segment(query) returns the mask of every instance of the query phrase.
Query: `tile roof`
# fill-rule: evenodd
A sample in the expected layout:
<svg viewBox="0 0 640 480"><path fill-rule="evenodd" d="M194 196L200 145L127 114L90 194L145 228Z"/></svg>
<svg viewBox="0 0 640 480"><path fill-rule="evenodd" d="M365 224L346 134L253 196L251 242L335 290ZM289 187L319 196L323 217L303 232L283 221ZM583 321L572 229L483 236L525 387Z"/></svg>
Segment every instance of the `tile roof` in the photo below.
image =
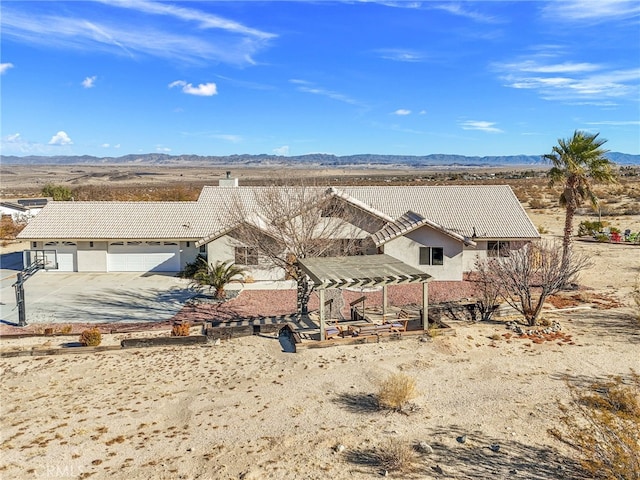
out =
<svg viewBox="0 0 640 480"><path fill-rule="evenodd" d="M51 202L27 225L17 238L27 239L199 239L214 230L214 224L198 202Z"/></svg>
<svg viewBox="0 0 640 480"><path fill-rule="evenodd" d="M475 231L477 238L538 238L539 234L515 195L508 185L472 185L468 186L411 186L395 187L391 186L361 187L337 187L344 193L375 209L382 211L394 219L398 219L409 210L434 223L442 226L448 230L466 237L472 237Z"/></svg>
<svg viewBox="0 0 640 480"><path fill-rule="evenodd" d="M200 239L227 228L237 201L248 215L259 215L266 210L260 199L274 191L274 187L204 187L197 202L50 202L18 236L23 239ZM359 208L378 216L389 223L389 232L421 216L426 224L440 226L450 233L471 238L475 230L477 238L538 238L539 234L509 186L368 186L364 187L308 187L302 188L288 187L286 198L295 205L296 198L313 199L329 194L342 198Z"/></svg>

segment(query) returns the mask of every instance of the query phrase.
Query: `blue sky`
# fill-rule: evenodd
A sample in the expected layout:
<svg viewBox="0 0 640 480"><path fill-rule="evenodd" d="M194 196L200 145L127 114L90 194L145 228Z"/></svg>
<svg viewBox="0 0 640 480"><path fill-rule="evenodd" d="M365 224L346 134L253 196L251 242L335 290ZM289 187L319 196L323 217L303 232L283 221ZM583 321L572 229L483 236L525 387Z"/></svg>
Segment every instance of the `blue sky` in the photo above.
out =
<svg viewBox="0 0 640 480"><path fill-rule="evenodd" d="M258 154L299 155L319 152L340 155L363 153L421 155L436 153L471 155L543 154L576 129L600 133L610 150L640 155L640 4L636 1L487 1L483 2L303 1L285 2L108 0L95 2L1 1L1 127L3 155L79 155L114 156L139 153L197 154L202 155Z"/></svg>

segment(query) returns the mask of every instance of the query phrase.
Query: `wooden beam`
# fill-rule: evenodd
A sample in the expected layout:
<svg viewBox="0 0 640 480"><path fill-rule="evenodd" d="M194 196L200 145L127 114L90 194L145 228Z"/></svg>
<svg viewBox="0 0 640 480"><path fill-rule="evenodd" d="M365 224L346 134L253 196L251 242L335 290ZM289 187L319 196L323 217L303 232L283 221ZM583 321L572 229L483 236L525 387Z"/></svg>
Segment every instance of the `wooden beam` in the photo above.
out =
<svg viewBox="0 0 640 480"><path fill-rule="evenodd" d="M422 320L422 324L423 330L427 330L429 328L428 309L428 283L424 282L422 285L423 294L422 297L423 311Z"/></svg>
<svg viewBox="0 0 640 480"><path fill-rule="evenodd" d="M319 297L321 307L320 310L320 339L321 341L325 340L325 307L324 309L325 301L325 290L320 288L319 293Z"/></svg>

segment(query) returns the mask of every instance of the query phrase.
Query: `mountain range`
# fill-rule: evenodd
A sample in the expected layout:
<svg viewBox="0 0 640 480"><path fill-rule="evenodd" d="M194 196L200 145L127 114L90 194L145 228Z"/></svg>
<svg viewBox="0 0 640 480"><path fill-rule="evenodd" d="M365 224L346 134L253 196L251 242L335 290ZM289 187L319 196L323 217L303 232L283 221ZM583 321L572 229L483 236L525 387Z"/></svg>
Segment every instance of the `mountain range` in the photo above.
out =
<svg viewBox="0 0 640 480"><path fill-rule="evenodd" d="M547 165L548 163L539 155L487 156L469 156L445 154L432 154L423 156L364 154L341 156L320 153L295 156L281 156L265 154L254 155L244 154L221 156L175 155L149 153L147 154L131 154L118 157L72 156L10 156L0 155L0 163L7 165L72 165L76 164L95 165L130 165L187 166L225 165L250 167L281 166L316 168L339 167L366 167L379 168L402 167L498 167ZM619 165L640 165L640 155L635 155L616 152L610 152L606 155L611 161Z"/></svg>

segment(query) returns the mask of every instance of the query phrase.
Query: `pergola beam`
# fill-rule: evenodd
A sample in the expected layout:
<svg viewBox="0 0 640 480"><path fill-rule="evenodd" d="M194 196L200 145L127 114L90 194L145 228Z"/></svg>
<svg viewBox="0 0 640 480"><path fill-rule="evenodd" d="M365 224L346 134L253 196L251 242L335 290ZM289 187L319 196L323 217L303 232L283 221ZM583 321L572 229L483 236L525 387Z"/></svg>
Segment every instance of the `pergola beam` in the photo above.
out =
<svg viewBox="0 0 640 480"><path fill-rule="evenodd" d="M309 276L320 296L320 337L324 340L325 334L324 290L333 288L337 289L359 287L383 287L383 319L387 306L387 286L394 285L417 283L423 283L422 301L423 305L422 328L426 329L428 325L428 283L432 277L428 274L417 269L393 257L383 254L379 255L370 255L346 257L317 257L302 259L297 262L303 272Z"/></svg>

